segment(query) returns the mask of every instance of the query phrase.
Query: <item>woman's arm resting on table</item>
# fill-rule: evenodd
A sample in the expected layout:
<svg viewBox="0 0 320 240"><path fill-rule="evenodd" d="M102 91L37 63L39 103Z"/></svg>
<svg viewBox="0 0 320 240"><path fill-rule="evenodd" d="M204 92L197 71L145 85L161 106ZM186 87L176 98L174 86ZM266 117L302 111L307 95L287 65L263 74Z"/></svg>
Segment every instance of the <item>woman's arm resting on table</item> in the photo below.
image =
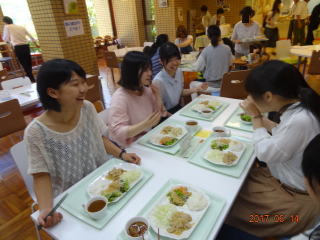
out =
<svg viewBox="0 0 320 240"><path fill-rule="evenodd" d="M108 138L104 137L103 136L104 145L107 153L111 154L112 155L117 158L119 158L122 151L122 149L121 149L109 140ZM122 157L123 160L132 163L139 164L141 160L141 158L134 153L123 153L121 157Z"/></svg>
<svg viewBox="0 0 320 240"><path fill-rule="evenodd" d="M60 222L62 218L62 214L58 212L54 212L52 216L47 217L46 221L45 222L45 218L49 212L50 212L53 207L53 196L51 178L49 174L50 173L35 173L37 174L33 174L33 184L37 199L40 213L38 219L38 223L44 227L50 227L55 225Z"/></svg>

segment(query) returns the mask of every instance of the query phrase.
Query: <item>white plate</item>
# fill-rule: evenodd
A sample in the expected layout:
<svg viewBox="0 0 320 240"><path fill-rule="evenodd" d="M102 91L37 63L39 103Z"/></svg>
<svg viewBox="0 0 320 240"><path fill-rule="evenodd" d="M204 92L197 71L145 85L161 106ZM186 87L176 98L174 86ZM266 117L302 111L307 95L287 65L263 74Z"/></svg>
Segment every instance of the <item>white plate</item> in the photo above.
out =
<svg viewBox="0 0 320 240"><path fill-rule="evenodd" d="M164 126L155 134L150 137L149 142L154 145L157 146L166 148L174 146L185 136L188 132L185 127L184 127L180 125L168 125ZM161 133L161 132L165 127L169 127L168 126L176 128L181 128L182 130L182 131L181 135L177 136L170 134L172 133L166 134ZM164 137L170 137L177 138L177 141L171 145L162 145L160 142L161 138L163 138Z"/></svg>
<svg viewBox="0 0 320 240"><path fill-rule="evenodd" d="M195 111L199 113L202 113L202 110L207 109L210 104L210 103L214 103L215 110L213 110L210 108L212 110L212 114L213 113L219 109L223 104L221 102L213 100L209 100L204 99L200 100L195 104L191 107L191 110ZM201 102L206 102L204 101L209 101L209 105L201 104Z"/></svg>
<svg viewBox="0 0 320 240"><path fill-rule="evenodd" d="M157 233L159 227L159 231L161 236L179 240L182 239L187 239L192 233L203 216L207 210L211 203L211 201L209 197L203 192L199 189L191 186L189 185L175 185L171 187L169 191L165 192L163 196L161 196L159 201L154 204L150 209L150 210L146 215L149 221L151 228ZM160 205L166 205L169 204L176 207L176 211L180 211L190 215L192 218L192 222L191 220L192 227L189 229L185 231L180 235L170 234L172 233L167 232L166 228L162 226L158 226L155 219L154 220L153 213L155 208ZM188 208L187 203L186 203L182 206L176 206L170 203L170 201L168 197L167 196L168 192L169 192L173 189L182 186L187 187L189 192L194 193L192 192L196 192L202 195L207 201L207 206L203 209L200 211L193 211Z"/></svg>
<svg viewBox="0 0 320 240"><path fill-rule="evenodd" d="M107 179L106 178L109 172L115 168L120 168L129 171L135 170L139 170L140 172L140 177L135 181L130 184L130 187L128 191L124 193L113 201L110 204L114 203L118 201L138 183L143 177L143 173L140 166L136 165L137 164L125 163L120 163L116 165L115 165L101 176L97 178L91 183L89 184L87 188L87 192L90 197L97 196L102 196L101 191L107 188L112 182L111 180Z"/></svg>
<svg viewBox="0 0 320 240"><path fill-rule="evenodd" d="M228 166L230 167L236 165L239 161L242 155L246 148L245 144L237 140L235 140L231 138L224 137L222 138L216 138L211 141L209 147L209 149L204 153L203 158L211 163L224 166ZM217 149L211 149L211 143L213 140L217 140L220 139L231 139L234 144L230 144L228 149L221 151ZM224 154L228 153L229 151L237 156L237 158L234 162L230 164L224 163L222 158ZM215 151L216 155L215 158L211 158L213 157L211 156ZM222 155L219 157L220 153Z"/></svg>

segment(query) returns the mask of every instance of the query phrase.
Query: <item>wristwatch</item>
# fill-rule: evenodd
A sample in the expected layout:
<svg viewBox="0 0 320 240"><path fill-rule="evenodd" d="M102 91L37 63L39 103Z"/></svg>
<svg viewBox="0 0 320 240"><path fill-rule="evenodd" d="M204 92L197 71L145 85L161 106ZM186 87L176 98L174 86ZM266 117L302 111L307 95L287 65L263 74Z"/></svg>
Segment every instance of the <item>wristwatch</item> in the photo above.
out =
<svg viewBox="0 0 320 240"><path fill-rule="evenodd" d="M123 160L122 155L127 152L126 151L125 149L122 149L119 155L119 158Z"/></svg>

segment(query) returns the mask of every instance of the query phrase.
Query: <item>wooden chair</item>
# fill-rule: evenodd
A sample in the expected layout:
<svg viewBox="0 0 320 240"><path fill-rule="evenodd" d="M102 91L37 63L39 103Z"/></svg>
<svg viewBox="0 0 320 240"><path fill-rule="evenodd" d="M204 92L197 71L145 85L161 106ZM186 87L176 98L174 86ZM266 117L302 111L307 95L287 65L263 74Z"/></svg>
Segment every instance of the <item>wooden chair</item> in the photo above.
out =
<svg viewBox="0 0 320 240"><path fill-rule="evenodd" d="M113 52L105 51L104 54L105 59L106 63L106 65L111 71L112 79L114 86L116 86L116 82L115 82L113 69L115 68L120 69L120 66L117 58L115 52Z"/></svg>
<svg viewBox="0 0 320 240"><path fill-rule="evenodd" d="M3 137L16 132L22 130L26 127L26 123L19 103L17 99L13 99L2 103L0 103L0 126L2 126L0 129L0 137Z"/></svg>
<svg viewBox="0 0 320 240"><path fill-rule="evenodd" d="M87 82L89 89L86 95L86 99L94 104L99 101L104 105L103 103L104 103L103 97L102 90L101 82L98 76L92 76L88 78L87 77Z"/></svg>
<svg viewBox="0 0 320 240"><path fill-rule="evenodd" d="M238 71L225 73L222 80L220 96L223 97L233 98L240 99L245 99L248 95L245 89L245 81L247 77L250 72L250 70L241 70L243 71Z"/></svg>
<svg viewBox="0 0 320 240"><path fill-rule="evenodd" d="M316 75L320 74L320 51L313 51L312 54L311 60L309 65L308 74L312 75Z"/></svg>

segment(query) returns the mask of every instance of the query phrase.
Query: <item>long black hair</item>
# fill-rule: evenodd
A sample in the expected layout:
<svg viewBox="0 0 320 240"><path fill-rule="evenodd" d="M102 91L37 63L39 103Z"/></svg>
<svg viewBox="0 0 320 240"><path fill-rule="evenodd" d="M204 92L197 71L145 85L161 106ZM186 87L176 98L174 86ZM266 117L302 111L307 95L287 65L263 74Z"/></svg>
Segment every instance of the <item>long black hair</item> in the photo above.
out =
<svg viewBox="0 0 320 240"><path fill-rule="evenodd" d="M281 61L277 60L273 60L265 63L257 67L251 71L246 80L245 87L248 93L252 95L253 98L257 99L261 98L264 93L268 91L272 93L280 96L287 99L296 99L300 100L300 105L304 108L312 112L315 117L320 121L320 97L314 90L309 87L304 78L297 68L291 65Z"/></svg>
<svg viewBox="0 0 320 240"><path fill-rule="evenodd" d="M275 0L273 4L272 11L272 16L270 17L274 17L276 15L274 14L280 13L280 10L279 5L281 4L281 0Z"/></svg>
<svg viewBox="0 0 320 240"><path fill-rule="evenodd" d="M211 45L214 47L216 47L219 43L219 42L221 35L221 31L219 27L215 25L212 25L208 27L207 34L211 41Z"/></svg>
<svg viewBox="0 0 320 240"><path fill-rule="evenodd" d="M140 85L140 79L143 72L149 68L151 69L151 64L150 60L144 53L136 51L129 51L124 57L123 61L121 65L121 77L119 83L119 85L126 89L133 90L139 90L139 92L142 88Z"/></svg>
<svg viewBox="0 0 320 240"><path fill-rule="evenodd" d="M151 48L148 53L148 54L150 58L157 52L158 48L162 46L165 43L169 41L168 35L166 34L161 34L156 37L156 41L152 44Z"/></svg>
<svg viewBox="0 0 320 240"><path fill-rule="evenodd" d="M311 141L306 148L303 154L302 167L302 168L304 175L307 179L312 189L315 190L315 188L314 184L316 184L320 185L320 163L319 159L320 139L320 134L319 134L312 140Z"/></svg>

